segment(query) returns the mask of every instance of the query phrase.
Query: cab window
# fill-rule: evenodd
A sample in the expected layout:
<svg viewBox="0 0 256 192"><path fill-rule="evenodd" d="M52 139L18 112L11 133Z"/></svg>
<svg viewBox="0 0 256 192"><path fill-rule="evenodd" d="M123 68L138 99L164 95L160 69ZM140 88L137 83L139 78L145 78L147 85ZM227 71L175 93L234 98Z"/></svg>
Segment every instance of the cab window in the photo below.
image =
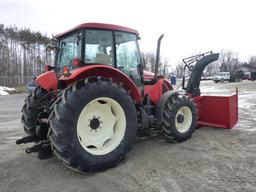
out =
<svg viewBox="0 0 256 192"><path fill-rule="evenodd" d="M124 73L130 77L137 86L142 88L141 76L138 72L138 66L140 63L140 54L138 45L137 40L137 35L129 33L121 32L115 32L116 52L116 64L117 68L124 72Z"/></svg>
<svg viewBox="0 0 256 192"><path fill-rule="evenodd" d="M59 69L61 69L65 66L66 66L70 69L73 69L73 62L75 58L81 59L81 48L82 44L81 41L82 37L81 33L76 33L74 34L69 36L65 38L64 38L60 41L58 55L58 65Z"/></svg>
<svg viewBox="0 0 256 192"><path fill-rule="evenodd" d="M131 34L123 32L115 32L116 50L117 63L117 67L124 70L137 70L137 67L139 63L140 58L139 55L139 51L137 43L137 37L135 34Z"/></svg>
<svg viewBox="0 0 256 192"><path fill-rule="evenodd" d="M113 50L112 52L113 46L113 36L111 31L97 30L86 30L85 35L85 59L84 63L87 64L102 64L112 66L114 66L113 61Z"/></svg>

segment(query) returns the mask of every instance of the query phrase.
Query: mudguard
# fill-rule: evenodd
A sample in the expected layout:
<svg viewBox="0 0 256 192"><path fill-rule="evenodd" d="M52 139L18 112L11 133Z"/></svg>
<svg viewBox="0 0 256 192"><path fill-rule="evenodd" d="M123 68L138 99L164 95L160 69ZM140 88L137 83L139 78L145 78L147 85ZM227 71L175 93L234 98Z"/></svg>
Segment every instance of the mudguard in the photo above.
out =
<svg viewBox="0 0 256 192"><path fill-rule="evenodd" d="M60 77L59 81L63 83L67 86L72 83L80 79L82 79L93 76L99 76L107 78L111 78L114 82L122 83L123 88L128 92L130 92L132 99L138 103L141 103L142 101L141 95L139 90L132 80L125 74L119 70L110 66L100 65L89 65L91 66L87 66L73 70L69 76L64 76Z"/></svg>
<svg viewBox="0 0 256 192"><path fill-rule="evenodd" d="M166 79L162 78L163 79L159 79L154 85L145 85L144 88L144 95L149 95L153 104L157 104L161 96L166 92L173 89L170 83Z"/></svg>
<svg viewBox="0 0 256 192"><path fill-rule="evenodd" d="M48 91L53 91L57 90L58 86L58 81L57 76L55 72L56 71L48 71L40 75L36 78L35 82L43 88Z"/></svg>

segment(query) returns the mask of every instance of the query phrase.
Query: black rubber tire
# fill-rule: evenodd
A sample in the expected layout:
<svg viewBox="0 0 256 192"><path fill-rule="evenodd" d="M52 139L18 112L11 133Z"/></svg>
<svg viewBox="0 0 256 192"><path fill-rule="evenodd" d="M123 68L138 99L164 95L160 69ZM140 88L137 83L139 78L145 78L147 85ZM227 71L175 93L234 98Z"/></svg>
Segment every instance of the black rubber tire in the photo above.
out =
<svg viewBox="0 0 256 192"><path fill-rule="evenodd" d="M191 99L182 95L176 94L175 94L168 98L168 99L164 106L163 114L163 118L162 129L165 137L167 141L172 142L182 142L190 138L195 130L197 123L197 116L195 104L191 101ZM190 126L186 132L182 133L178 130L175 123L176 117L176 115L179 109L184 106L185 106L189 108L192 114L192 120Z"/></svg>
<svg viewBox="0 0 256 192"><path fill-rule="evenodd" d="M38 116L43 110L43 108L40 108L40 99L42 99L47 93L48 92L39 86L37 87L36 87L34 91L25 99L25 103L22 108L22 115L21 120L23 124L24 128L24 131L29 135L37 136L36 135L36 127L38 124Z"/></svg>
<svg viewBox="0 0 256 192"><path fill-rule="evenodd" d="M119 162L125 158L126 153L131 150L136 139L137 123L137 118L135 105L131 98L123 88L115 83L112 82L111 79L95 78L90 78L74 83L71 87L64 91L59 101L54 105L54 109L50 117L50 140L54 154L68 167L77 171L90 173L99 171L103 171L109 168L116 166ZM113 99L119 103L123 109L126 116L126 130L123 139L115 149L107 154L103 155L94 155L86 151L81 145L77 136L77 122L80 114L84 107L91 101L100 97L108 97Z"/></svg>

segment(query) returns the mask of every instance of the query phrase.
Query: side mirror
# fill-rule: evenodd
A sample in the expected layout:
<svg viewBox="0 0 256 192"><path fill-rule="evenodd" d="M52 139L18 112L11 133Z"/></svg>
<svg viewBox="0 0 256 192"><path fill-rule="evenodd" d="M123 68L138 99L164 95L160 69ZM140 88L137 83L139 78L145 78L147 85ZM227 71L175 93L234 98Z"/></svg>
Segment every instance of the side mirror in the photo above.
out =
<svg viewBox="0 0 256 192"><path fill-rule="evenodd" d="M51 44L48 44L46 47L46 51L49 52L54 51L58 48L57 47Z"/></svg>
<svg viewBox="0 0 256 192"><path fill-rule="evenodd" d="M52 37L49 42L49 44L47 44L46 49L47 53L48 52L55 51L53 52L57 51L58 43L58 39L57 41L56 37L52 36Z"/></svg>

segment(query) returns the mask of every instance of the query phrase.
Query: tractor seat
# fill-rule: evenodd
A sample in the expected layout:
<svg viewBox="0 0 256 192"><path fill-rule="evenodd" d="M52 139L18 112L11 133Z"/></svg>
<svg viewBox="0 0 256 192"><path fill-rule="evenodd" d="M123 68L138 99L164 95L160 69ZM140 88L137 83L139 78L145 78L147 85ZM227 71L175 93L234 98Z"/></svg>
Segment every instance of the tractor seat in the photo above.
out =
<svg viewBox="0 0 256 192"><path fill-rule="evenodd" d="M110 56L105 54L96 54L96 62L99 63L107 65L111 64L110 63Z"/></svg>

